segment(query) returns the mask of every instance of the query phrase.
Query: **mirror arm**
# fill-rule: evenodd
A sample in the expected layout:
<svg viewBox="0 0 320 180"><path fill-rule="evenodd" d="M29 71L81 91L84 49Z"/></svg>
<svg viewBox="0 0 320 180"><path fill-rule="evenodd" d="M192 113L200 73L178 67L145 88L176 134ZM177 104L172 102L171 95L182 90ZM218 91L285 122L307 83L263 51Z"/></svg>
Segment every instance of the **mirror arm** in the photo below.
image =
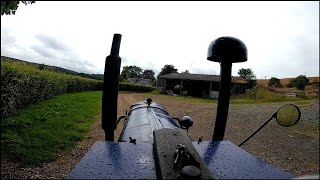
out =
<svg viewBox="0 0 320 180"><path fill-rule="evenodd" d="M270 118L261 125L261 127L260 127L246 139L241 143L240 142L239 147L241 146L246 142L258 132L267 124L274 118L276 117L277 112L275 112Z"/></svg>
<svg viewBox="0 0 320 180"><path fill-rule="evenodd" d="M174 117L171 119L174 119L178 121L179 125L182 129L187 129L181 125L181 120L178 118Z"/></svg>

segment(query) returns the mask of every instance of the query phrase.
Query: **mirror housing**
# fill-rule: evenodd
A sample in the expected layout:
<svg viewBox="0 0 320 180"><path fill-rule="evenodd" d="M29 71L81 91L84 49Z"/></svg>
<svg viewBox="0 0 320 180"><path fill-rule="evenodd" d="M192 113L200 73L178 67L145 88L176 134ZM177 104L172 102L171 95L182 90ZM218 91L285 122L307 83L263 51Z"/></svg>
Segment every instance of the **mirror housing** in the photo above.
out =
<svg viewBox="0 0 320 180"><path fill-rule="evenodd" d="M183 116L181 119L180 124L181 128L186 129L188 130L193 124L192 118L188 116Z"/></svg>
<svg viewBox="0 0 320 180"><path fill-rule="evenodd" d="M294 125L300 120L301 116L301 112L298 106L297 106L293 104L285 104L281 106L280 106L278 110L266 121L254 132L246 139L241 143L240 142L239 147L243 145L246 142L258 132L274 118L275 118L279 125L286 127L289 127Z"/></svg>
<svg viewBox="0 0 320 180"><path fill-rule="evenodd" d="M296 105L292 104L283 104L278 110L275 115L276 120L278 124L284 127L290 127L294 125L300 120L301 116L301 112L299 108Z"/></svg>

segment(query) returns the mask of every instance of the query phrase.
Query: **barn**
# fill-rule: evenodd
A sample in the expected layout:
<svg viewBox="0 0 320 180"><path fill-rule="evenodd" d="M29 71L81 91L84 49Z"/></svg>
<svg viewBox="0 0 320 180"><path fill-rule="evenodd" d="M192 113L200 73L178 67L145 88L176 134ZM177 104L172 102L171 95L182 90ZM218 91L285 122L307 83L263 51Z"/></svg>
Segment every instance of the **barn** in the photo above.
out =
<svg viewBox="0 0 320 180"><path fill-rule="evenodd" d="M219 90L220 75L193 74L187 73L169 73L171 74L162 75L157 77L157 90L161 92L171 92L174 94L185 95L189 96L202 97L218 98ZM248 86L248 84L244 78L240 77L236 77L232 76L231 83L231 94L240 94L245 92L245 90Z"/></svg>
<svg viewBox="0 0 320 180"><path fill-rule="evenodd" d="M143 78L130 78L127 80L131 83L141 85L148 86L152 86L152 80Z"/></svg>

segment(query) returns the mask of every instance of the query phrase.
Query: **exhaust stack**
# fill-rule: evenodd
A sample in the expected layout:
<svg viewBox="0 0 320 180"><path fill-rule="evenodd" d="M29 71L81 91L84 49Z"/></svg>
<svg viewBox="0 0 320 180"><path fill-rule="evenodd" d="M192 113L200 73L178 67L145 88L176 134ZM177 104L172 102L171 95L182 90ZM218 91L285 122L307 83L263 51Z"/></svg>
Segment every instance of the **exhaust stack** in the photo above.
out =
<svg viewBox="0 0 320 180"><path fill-rule="evenodd" d="M114 130L116 129L117 119L117 104L118 96L119 78L121 63L121 58L119 57L119 53L122 34L114 34L113 39L110 55L106 57L105 64L104 79L103 83L102 106L102 128L105 132L105 141L114 141Z"/></svg>
<svg viewBox="0 0 320 180"><path fill-rule="evenodd" d="M224 136L225 130L228 114L230 95L230 91L232 67L232 63L243 62L247 61L247 48L245 44L240 40L236 38L232 37L221 37L211 42L208 49L207 60L221 63L220 64L220 74L219 95L217 111L216 119L213 137L212 141L222 141Z"/></svg>

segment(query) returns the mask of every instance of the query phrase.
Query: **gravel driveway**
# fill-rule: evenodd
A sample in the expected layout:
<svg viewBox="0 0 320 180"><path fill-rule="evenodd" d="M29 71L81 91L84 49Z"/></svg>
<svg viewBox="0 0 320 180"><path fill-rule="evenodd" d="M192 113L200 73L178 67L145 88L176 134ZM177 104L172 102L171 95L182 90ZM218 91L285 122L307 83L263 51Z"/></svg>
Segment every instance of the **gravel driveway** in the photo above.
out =
<svg viewBox="0 0 320 180"><path fill-rule="evenodd" d="M285 128L278 125L276 121L272 121L249 141L241 147L249 152L286 171L298 176L309 174L315 174L319 173L319 101L315 100L301 105L302 117L301 121L293 127ZM77 163L78 163L95 141L103 141L105 137L101 128L101 114L97 116L97 121L93 126L88 139L79 142L72 152L66 153L61 153L60 157L55 161L38 167L27 167L20 164L1 159L1 179L7 178L58 179L64 178ZM284 103L261 103L259 104L230 104L227 126L224 138L236 144L240 143L262 124L265 121ZM194 124L189 130L188 134L195 140L202 136L204 140L210 141L212 137L216 114L217 104L203 103L192 103L185 101L177 101L169 96L161 96L155 95L150 97L165 107L172 117L180 117L187 115L193 118ZM132 103L145 100L148 97L142 94L129 93L125 94L119 94L118 114L122 116ZM115 134L115 139L117 139L122 128L122 124L120 122Z"/></svg>

